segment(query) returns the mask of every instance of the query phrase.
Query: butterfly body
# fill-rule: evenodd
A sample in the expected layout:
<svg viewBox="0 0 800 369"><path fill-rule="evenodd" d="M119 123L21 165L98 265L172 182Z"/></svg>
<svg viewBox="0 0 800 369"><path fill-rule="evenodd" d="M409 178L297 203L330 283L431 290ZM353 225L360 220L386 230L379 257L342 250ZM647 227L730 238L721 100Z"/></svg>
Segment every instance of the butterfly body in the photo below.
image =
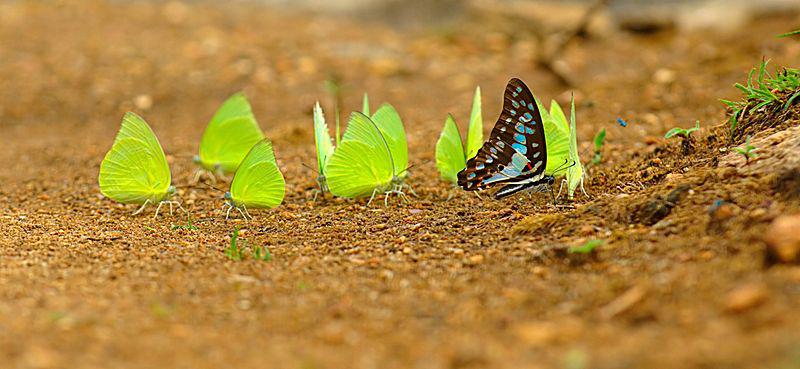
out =
<svg viewBox="0 0 800 369"><path fill-rule="evenodd" d="M224 102L209 123L202 137L199 150L199 154L194 157L194 162L204 170L214 175L222 176L234 173L251 148L258 142L265 138L252 112L251 106L243 94L237 93Z"/></svg>
<svg viewBox="0 0 800 369"><path fill-rule="evenodd" d="M457 185L458 179L457 174L466 167L467 159L473 157L481 147L483 143L483 130L480 87L477 87L474 94L472 108L466 136L466 147L463 143L454 117L449 113L446 119L445 123L435 148L436 167L439 171L441 178Z"/></svg>
<svg viewBox="0 0 800 369"><path fill-rule="evenodd" d="M149 125L140 117L134 113L129 112L124 117L121 127L111 148L101 163L98 179L101 193L112 200L125 204L142 205L134 214L138 214L149 204L160 204L156 212L156 217L161 205L167 204L171 207L179 203L170 200L177 190L171 184L171 173L161 145Z"/></svg>
<svg viewBox="0 0 800 369"><path fill-rule="evenodd" d="M402 189L407 186L403 183L407 175L408 161L407 144L403 124L395 109L386 103L370 117L360 112L353 112L349 118L347 128L339 144L327 165L327 184L332 194L339 197L348 198L370 197L371 200L378 194L396 194L403 199Z"/></svg>
<svg viewBox="0 0 800 369"><path fill-rule="evenodd" d="M248 208L274 208L281 204L285 195L285 180L277 165L272 145L269 140L263 139L254 145L242 161L231 183L230 190L224 195L225 204L228 208L227 218L232 209L237 209L245 219L252 218L247 211Z"/></svg>
<svg viewBox="0 0 800 369"><path fill-rule="evenodd" d="M547 148L542 120L538 105L529 89L521 80L515 78L510 80L505 89L503 109L489 139L467 163L466 168L458 173L458 184L466 191L479 191L498 185L505 185L497 194L498 199L523 190L537 188L542 185L552 184L552 177L545 174L547 159Z"/></svg>

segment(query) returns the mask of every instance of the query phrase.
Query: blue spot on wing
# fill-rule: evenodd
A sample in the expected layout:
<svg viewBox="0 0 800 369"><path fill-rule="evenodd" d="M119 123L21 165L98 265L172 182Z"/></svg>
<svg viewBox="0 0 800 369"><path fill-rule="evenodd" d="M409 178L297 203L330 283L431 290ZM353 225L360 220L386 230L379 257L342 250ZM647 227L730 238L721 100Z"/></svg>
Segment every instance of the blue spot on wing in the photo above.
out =
<svg viewBox="0 0 800 369"><path fill-rule="evenodd" d="M527 154L527 147L523 144L519 143L515 143L511 145L515 150L524 155Z"/></svg>
<svg viewBox="0 0 800 369"><path fill-rule="evenodd" d="M536 130L530 127L525 127L527 135L528 134L533 134L535 131Z"/></svg>
<svg viewBox="0 0 800 369"><path fill-rule="evenodd" d="M515 126L516 131L518 131L520 133L524 133L525 131L525 126L521 123L517 123Z"/></svg>
<svg viewBox="0 0 800 369"><path fill-rule="evenodd" d="M524 144L526 141L525 137L523 134L519 134L519 133L514 135L515 140L519 142L520 143Z"/></svg>

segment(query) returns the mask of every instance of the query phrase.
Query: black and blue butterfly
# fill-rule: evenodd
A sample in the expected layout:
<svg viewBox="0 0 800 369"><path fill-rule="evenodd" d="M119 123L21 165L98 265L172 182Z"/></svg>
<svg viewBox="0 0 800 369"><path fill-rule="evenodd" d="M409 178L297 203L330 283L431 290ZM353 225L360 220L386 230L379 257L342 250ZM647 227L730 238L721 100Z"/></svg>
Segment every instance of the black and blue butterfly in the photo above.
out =
<svg viewBox="0 0 800 369"><path fill-rule="evenodd" d="M492 131L489 138L474 157L468 160L466 168L458 173L458 185L468 191L480 191L498 185L505 185L493 195L498 199L503 198L524 190L540 192L551 191L555 178L545 173L547 162L547 150L543 123L539 108L529 88L520 79L514 78L508 82L505 90L503 109L499 118Z"/></svg>

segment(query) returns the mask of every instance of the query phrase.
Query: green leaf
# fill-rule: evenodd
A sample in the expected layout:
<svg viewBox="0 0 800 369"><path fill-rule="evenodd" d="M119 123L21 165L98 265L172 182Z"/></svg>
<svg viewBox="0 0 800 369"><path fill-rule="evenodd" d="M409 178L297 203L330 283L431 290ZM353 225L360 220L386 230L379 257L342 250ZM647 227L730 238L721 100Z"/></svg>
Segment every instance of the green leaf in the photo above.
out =
<svg viewBox="0 0 800 369"><path fill-rule="evenodd" d="M606 132L605 128L602 128L594 137L594 143L595 151L599 152L603 148L605 139L606 137Z"/></svg>
<svg viewBox="0 0 800 369"><path fill-rule="evenodd" d="M676 127L669 130L664 136L664 138L668 139L678 135L685 136L686 134L686 130L679 128Z"/></svg>
<svg viewBox="0 0 800 369"><path fill-rule="evenodd" d="M586 254L590 253L598 247L604 244L606 242L602 240L593 239L585 242L585 243L579 246L573 246L568 249L568 253L575 253Z"/></svg>

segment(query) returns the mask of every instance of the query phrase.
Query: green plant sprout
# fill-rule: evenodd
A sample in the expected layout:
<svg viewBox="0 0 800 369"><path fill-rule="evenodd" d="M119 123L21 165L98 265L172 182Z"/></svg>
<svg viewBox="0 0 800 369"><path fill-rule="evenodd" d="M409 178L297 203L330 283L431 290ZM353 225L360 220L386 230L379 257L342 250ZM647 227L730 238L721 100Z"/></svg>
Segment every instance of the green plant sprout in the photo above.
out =
<svg viewBox="0 0 800 369"><path fill-rule="evenodd" d="M750 144L751 136L748 135L746 138L745 148L739 147L735 147L733 150L745 157L746 163L744 164L749 164L749 160L758 156L755 152L759 149Z"/></svg>
<svg viewBox="0 0 800 369"><path fill-rule="evenodd" d="M594 137L593 141L594 143L594 156L591 162L593 166L600 163L602 159L602 150L604 146L605 142L606 134L606 129L602 128Z"/></svg>
<svg viewBox="0 0 800 369"><path fill-rule="evenodd" d="M268 262L272 260L272 256L268 248L264 246L251 245L251 254L254 259L263 261Z"/></svg>
<svg viewBox="0 0 800 369"><path fill-rule="evenodd" d="M767 70L768 59L764 59L757 67L751 68L745 85L736 82L735 87L741 91L744 97L743 101L720 100L732 111L729 121L731 125L731 134L733 134L744 116L757 111L773 103L783 104L783 110L788 109L800 95L800 69L786 68L772 76ZM784 91L792 94L784 102L780 95Z"/></svg>
<svg viewBox="0 0 800 369"><path fill-rule="evenodd" d="M187 215L187 223L184 225L177 225L173 224L171 227L171 230L177 230L181 229L186 230L198 230L199 228L193 224L191 217L191 216Z"/></svg>
<svg viewBox="0 0 800 369"><path fill-rule="evenodd" d="M593 239L587 241L579 246L573 246L569 247L568 252L571 253L588 254L594 251L598 247L605 243L603 240Z"/></svg>
<svg viewBox="0 0 800 369"><path fill-rule="evenodd" d="M793 31L778 35L777 37L779 38L783 38L788 37L800 35L800 30L796 30L794 31Z"/></svg>
<svg viewBox="0 0 800 369"><path fill-rule="evenodd" d="M663 136L667 139L674 137L682 137L682 155L688 155L693 149L693 142L692 133L700 129L700 124L697 120L695 126L687 129L676 127L671 129Z"/></svg>
<svg viewBox="0 0 800 369"><path fill-rule="evenodd" d="M685 129L677 127L671 129L665 134L664 138L668 139L677 136L679 136L685 139L690 138L691 134L696 131L700 129L699 121L696 121L695 127Z"/></svg>
<svg viewBox="0 0 800 369"><path fill-rule="evenodd" d="M228 248L225 252L225 255L231 260L235 261L239 261L243 259L243 254L242 249L238 247L237 241L239 236L239 228L235 227L231 236L230 244Z"/></svg>
<svg viewBox="0 0 800 369"><path fill-rule="evenodd" d="M244 239L244 244L240 247L238 243L239 235L239 228L235 227L231 236L230 246L225 250L225 254L231 261L240 261L245 259L247 255L246 255L245 251L249 242ZM267 262L272 261L272 256L269 250L266 246L259 246L250 244L250 256L252 259Z"/></svg>

